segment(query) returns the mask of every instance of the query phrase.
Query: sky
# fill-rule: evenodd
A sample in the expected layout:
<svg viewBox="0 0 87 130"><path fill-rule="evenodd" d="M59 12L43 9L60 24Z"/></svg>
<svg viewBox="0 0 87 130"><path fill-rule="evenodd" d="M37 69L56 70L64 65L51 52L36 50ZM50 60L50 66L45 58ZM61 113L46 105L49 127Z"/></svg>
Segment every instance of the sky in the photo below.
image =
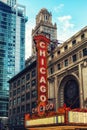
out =
<svg viewBox="0 0 87 130"><path fill-rule="evenodd" d="M79 31L86 26L87 26L87 0L17 0L17 4L18 3L22 5L26 6L26 15L28 18L28 22L26 24L26 40L25 55L26 59L30 57L32 53L32 48L31 35L32 29L35 27L36 23L36 19L35 21L36 16L38 13L42 8L46 8L48 11L52 13L52 22L57 24L57 39L63 42L68 39L72 36L77 32Z"/></svg>

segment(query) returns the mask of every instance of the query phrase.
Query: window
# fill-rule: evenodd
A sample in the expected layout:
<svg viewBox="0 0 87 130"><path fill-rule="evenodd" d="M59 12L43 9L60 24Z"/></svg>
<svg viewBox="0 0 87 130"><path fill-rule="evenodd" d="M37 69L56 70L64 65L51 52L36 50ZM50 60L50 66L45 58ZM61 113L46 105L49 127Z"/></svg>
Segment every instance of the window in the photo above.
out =
<svg viewBox="0 0 87 130"><path fill-rule="evenodd" d="M20 80L17 81L17 86L21 85L20 84Z"/></svg>
<svg viewBox="0 0 87 130"><path fill-rule="evenodd" d="M53 74L54 70L52 66L50 69L50 73Z"/></svg>
<svg viewBox="0 0 87 130"><path fill-rule="evenodd" d="M21 88L21 92L23 92L25 90L25 86L24 84Z"/></svg>
<svg viewBox="0 0 87 130"><path fill-rule="evenodd" d="M60 63L57 65L59 71L61 68Z"/></svg>
<svg viewBox="0 0 87 130"><path fill-rule="evenodd" d="M16 112L16 108L13 108L13 114L17 113Z"/></svg>
<svg viewBox="0 0 87 130"><path fill-rule="evenodd" d="M20 92L20 88L17 89L17 94L21 93Z"/></svg>
<svg viewBox="0 0 87 130"><path fill-rule="evenodd" d="M76 40L73 40L72 43L72 45L75 45L76 44Z"/></svg>
<svg viewBox="0 0 87 130"><path fill-rule="evenodd" d="M20 113L20 107L17 107L17 113Z"/></svg>
<svg viewBox="0 0 87 130"><path fill-rule="evenodd" d="M84 39L85 36L84 32L81 36L81 39Z"/></svg>
<svg viewBox="0 0 87 130"><path fill-rule="evenodd" d="M12 92L10 92L10 97L12 97Z"/></svg>
<svg viewBox="0 0 87 130"><path fill-rule="evenodd" d="M29 100L30 98L30 92L26 93L26 100Z"/></svg>
<svg viewBox="0 0 87 130"><path fill-rule="evenodd" d="M83 56L87 56L87 48L84 48L83 51Z"/></svg>
<svg viewBox="0 0 87 130"><path fill-rule="evenodd" d="M25 106L23 106L25 105L21 106L21 112L24 112L25 110Z"/></svg>
<svg viewBox="0 0 87 130"><path fill-rule="evenodd" d="M60 50L56 53L60 54Z"/></svg>
<svg viewBox="0 0 87 130"><path fill-rule="evenodd" d="M21 98L19 96L17 99L17 104L20 104L21 100Z"/></svg>
<svg viewBox="0 0 87 130"><path fill-rule="evenodd" d="M33 70L31 74L33 78L34 77L36 76L36 70Z"/></svg>
<svg viewBox="0 0 87 130"><path fill-rule="evenodd" d="M68 59L67 59L64 61L64 65L67 66L68 66Z"/></svg>
<svg viewBox="0 0 87 130"><path fill-rule="evenodd" d="M21 82L21 84L24 84L25 82L25 77L22 77Z"/></svg>
<svg viewBox="0 0 87 130"><path fill-rule="evenodd" d="M30 104L26 104L26 112L30 112Z"/></svg>
<svg viewBox="0 0 87 130"><path fill-rule="evenodd" d="M37 91L35 90L33 90L31 94L32 98L36 97L37 95Z"/></svg>
<svg viewBox="0 0 87 130"><path fill-rule="evenodd" d="M14 88L16 88L16 82L14 82L13 85Z"/></svg>
<svg viewBox="0 0 87 130"><path fill-rule="evenodd" d="M68 48L67 44L64 48L64 50L67 50Z"/></svg>
<svg viewBox="0 0 87 130"><path fill-rule="evenodd" d="M72 56L73 61L74 63L77 59L76 54Z"/></svg>
<svg viewBox="0 0 87 130"><path fill-rule="evenodd" d="M30 74L29 72L26 76L26 80L27 82L30 78Z"/></svg>
<svg viewBox="0 0 87 130"><path fill-rule="evenodd" d="M32 108L34 108L38 105L37 104L36 102L32 102Z"/></svg>
<svg viewBox="0 0 87 130"><path fill-rule="evenodd" d="M26 85L26 89L30 89L30 83L29 81Z"/></svg>
<svg viewBox="0 0 87 130"><path fill-rule="evenodd" d="M52 60L54 57L53 53L51 56Z"/></svg>
<svg viewBox="0 0 87 130"><path fill-rule="evenodd" d="M25 100L25 95L22 95L21 98L21 102L24 102Z"/></svg>
<svg viewBox="0 0 87 130"><path fill-rule="evenodd" d="M36 84L36 80L34 79L33 81L32 79L31 86L35 86Z"/></svg>
<svg viewBox="0 0 87 130"><path fill-rule="evenodd" d="M13 96L17 95L16 94L16 90L13 91Z"/></svg>
<svg viewBox="0 0 87 130"><path fill-rule="evenodd" d="M13 105L17 104L16 103L16 99L13 100Z"/></svg>

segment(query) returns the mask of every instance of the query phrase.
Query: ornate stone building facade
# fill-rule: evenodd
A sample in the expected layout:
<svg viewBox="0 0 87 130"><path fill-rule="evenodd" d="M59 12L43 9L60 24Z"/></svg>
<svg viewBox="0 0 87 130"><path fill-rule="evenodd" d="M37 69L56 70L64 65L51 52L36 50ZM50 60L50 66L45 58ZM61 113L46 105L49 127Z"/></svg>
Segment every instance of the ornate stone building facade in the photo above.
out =
<svg viewBox="0 0 87 130"><path fill-rule="evenodd" d="M43 8L42 8L36 16L36 25L34 29L32 31L32 54L35 55L36 54L36 50L35 45L33 41L33 37L38 34L43 34L48 37L49 37L51 41L55 41L57 38L57 29L56 22L54 25L52 22L52 14L50 12L49 13L47 9Z"/></svg>
<svg viewBox="0 0 87 130"><path fill-rule="evenodd" d="M55 100L56 108L61 107L65 104L66 104L66 106L73 108L87 108L87 27L85 27L77 33L62 44L58 45L58 47L49 53L48 58L48 74L49 98L53 99Z"/></svg>

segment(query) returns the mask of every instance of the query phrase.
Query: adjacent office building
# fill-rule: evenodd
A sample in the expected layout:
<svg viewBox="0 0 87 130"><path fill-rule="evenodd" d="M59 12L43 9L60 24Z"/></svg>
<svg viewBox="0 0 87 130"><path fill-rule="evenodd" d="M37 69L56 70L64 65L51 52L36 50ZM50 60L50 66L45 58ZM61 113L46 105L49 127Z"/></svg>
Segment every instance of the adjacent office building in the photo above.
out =
<svg viewBox="0 0 87 130"><path fill-rule="evenodd" d="M25 69L24 69L19 73L9 80L10 86L9 108L9 129L12 130L20 130L18 129L24 130L24 115L27 113L31 113L32 108L35 108L37 104L37 77L36 60L35 58L35 60L31 59L30 64L27 65Z"/></svg>
<svg viewBox="0 0 87 130"><path fill-rule="evenodd" d="M27 20L25 12L25 7L17 4L15 0L12 0L12 1L8 1L8 3L3 3L5 2L0 1L0 119L2 123L2 120L7 119L8 115L8 107L9 89L9 84L7 82L9 79L22 70L25 66L25 24ZM13 3L11 2L13 1Z"/></svg>

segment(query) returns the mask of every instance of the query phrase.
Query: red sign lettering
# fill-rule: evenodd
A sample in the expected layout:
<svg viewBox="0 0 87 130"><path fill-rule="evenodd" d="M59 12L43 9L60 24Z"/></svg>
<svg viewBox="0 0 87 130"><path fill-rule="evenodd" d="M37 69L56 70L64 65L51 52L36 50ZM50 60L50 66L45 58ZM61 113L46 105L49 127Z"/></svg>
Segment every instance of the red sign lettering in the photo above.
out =
<svg viewBox="0 0 87 130"><path fill-rule="evenodd" d="M37 35L39 36L35 36L34 39L36 43L37 51L37 59L38 57L37 62L38 76L38 101L39 103L42 102L46 104L48 99L48 93L47 78L47 53L48 45L50 41L49 39L42 35Z"/></svg>

